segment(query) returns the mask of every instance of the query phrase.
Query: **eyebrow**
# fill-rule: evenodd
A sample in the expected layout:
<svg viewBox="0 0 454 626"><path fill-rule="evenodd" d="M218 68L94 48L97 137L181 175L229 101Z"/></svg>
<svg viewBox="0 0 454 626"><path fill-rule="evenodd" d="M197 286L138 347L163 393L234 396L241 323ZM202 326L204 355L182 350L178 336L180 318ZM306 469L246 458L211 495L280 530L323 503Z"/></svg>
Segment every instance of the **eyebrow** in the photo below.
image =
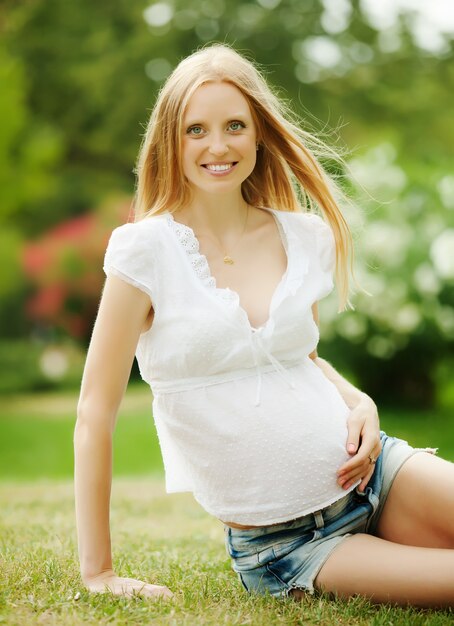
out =
<svg viewBox="0 0 454 626"><path fill-rule="evenodd" d="M235 115L231 116L225 120L225 123L229 121L236 120L240 120L247 119L248 115L244 112L240 112ZM200 119L194 119L192 120L184 121L184 125L186 126L190 126L203 123Z"/></svg>

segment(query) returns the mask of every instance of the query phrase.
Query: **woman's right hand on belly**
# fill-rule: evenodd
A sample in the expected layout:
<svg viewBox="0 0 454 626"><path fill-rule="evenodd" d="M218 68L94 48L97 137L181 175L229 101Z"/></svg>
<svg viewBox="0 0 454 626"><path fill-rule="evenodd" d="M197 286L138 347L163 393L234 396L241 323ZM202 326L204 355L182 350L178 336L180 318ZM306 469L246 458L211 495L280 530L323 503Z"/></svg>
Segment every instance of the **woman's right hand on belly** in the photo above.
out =
<svg viewBox="0 0 454 626"><path fill-rule="evenodd" d="M162 597L166 599L174 598L174 594L165 586L157 585L144 582L136 579L117 576L114 572L110 571L98 575L85 580L84 583L88 590L92 592L105 593L112 593L116 595L132 596L137 595L148 597Z"/></svg>

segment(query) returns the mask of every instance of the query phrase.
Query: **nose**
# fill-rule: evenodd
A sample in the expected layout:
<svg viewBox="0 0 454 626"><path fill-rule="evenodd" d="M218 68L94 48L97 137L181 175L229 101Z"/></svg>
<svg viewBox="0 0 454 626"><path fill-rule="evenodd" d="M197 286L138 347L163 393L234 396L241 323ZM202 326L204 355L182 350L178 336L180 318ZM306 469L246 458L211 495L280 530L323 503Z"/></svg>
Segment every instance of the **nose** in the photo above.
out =
<svg viewBox="0 0 454 626"><path fill-rule="evenodd" d="M224 155L229 149L224 136L221 134L213 135L210 144L209 148L209 152L214 155Z"/></svg>

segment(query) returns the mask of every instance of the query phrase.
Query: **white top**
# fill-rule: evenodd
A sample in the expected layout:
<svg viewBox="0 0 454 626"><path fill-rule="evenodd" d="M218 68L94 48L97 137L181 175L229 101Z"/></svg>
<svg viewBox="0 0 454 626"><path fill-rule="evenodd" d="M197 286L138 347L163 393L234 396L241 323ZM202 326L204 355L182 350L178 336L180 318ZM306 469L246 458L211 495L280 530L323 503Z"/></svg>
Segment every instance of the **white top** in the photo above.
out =
<svg viewBox="0 0 454 626"><path fill-rule="evenodd" d="M347 494L336 482L336 471L349 457L346 451L348 408L337 389L308 355L316 348L320 336L310 306L332 291L335 260L334 237L330 228L319 215L267 209L275 218L287 256L287 269L272 297L269 320L257 329L252 327L236 293L228 288L218 288L192 228L178 222L168 212L118 227L113 232L105 255L104 272L116 275L150 295L155 313L152 327L140 336L136 355L142 377L153 390L153 413L165 467L167 492L190 491L205 510L222 520L249 525L265 525L293 519L328 505Z"/></svg>

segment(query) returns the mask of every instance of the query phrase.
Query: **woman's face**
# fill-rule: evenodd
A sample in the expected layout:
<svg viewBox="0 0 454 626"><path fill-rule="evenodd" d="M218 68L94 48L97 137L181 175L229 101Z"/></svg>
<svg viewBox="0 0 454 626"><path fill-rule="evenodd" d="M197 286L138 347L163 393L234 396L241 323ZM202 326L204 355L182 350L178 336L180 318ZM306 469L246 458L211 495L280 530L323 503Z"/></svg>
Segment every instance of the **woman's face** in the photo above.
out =
<svg viewBox="0 0 454 626"><path fill-rule="evenodd" d="M189 100L183 119L182 156L184 173L192 188L210 193L236 191L253 170L256 162L256 130L252 118L248 102L237 87L225 82L213 82L200 85Z"/></svg>

